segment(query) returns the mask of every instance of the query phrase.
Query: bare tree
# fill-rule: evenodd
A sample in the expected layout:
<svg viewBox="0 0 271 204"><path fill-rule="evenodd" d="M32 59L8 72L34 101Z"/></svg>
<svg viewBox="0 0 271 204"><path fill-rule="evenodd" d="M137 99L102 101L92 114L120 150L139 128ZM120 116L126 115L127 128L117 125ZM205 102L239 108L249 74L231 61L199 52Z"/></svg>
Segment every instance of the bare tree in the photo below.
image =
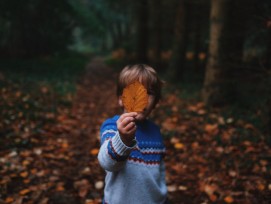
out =
<svg viewBox="0 0 271 204"><path fill-rule="evenodd" d="M169 65L169 72L170 70L169 76L174 80L180 79L183 77L184 67L186 49L187 35L187 8L188 8L185 0L179 0L176 12L175 25L174 35L173 46L173 52L172 59Z"/></svg>
<svg viewBox="0 0 271 204"><path fill-rule="evenodd" d="M243 60L244 43L246 38L247 24L251 9L242 10L243 5L253 2L253 0L246 1L242 0L237 1L231 0L211 0L210 33L209 56L206 68L204 85L202 93L203 93L203 99L206 104L213 105L220 105L228 102L238 96L238 92L236 88L239 78L244 67ZM248 8L252 8L249 5Z"/></svg>
<svg viewBox="0 0 271 204"><path fill-rule="evenodd" d="M218 100L221 96L221 86L223 78L223 74L222 63L223 63L221 50L222 48L221 40L225 27L225 21L227 9L227 0L211 0L211 7L210 24L211 22L210 33L209 56L206 68L205 78L203 90L203 99L206 104L211 104Z"/></svg>
<svg viewBox="0 0 271 204"><path fill-rule="evenodd" d="M149 1L147 0L138 0L137 3L137 28L136 33L137 31L136 38L137 44L136 50L137 56L137 60L141 63L146 63L148 62L147 51L148 53L149 35L149 29L148 25L149 19Z"/></svg>

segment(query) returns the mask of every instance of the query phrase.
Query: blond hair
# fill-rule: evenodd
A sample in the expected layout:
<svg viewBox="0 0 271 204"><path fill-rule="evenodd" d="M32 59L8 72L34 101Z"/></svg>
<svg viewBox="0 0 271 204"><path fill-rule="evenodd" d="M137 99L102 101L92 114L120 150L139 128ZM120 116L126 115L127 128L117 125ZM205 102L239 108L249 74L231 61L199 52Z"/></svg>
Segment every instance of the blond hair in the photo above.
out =
<svg viewBox="0 0 271 204"><path fill-rule="evenodd" d="M119 75L117 86L117 96L121 96L124 88L128 85L136 81L138 81L143 84L145 88L146 88L149 95L153 95L155 98L155 105L161 98L161 92L162 86L164 82L160 80L155 70L151 67L145 64L137 64L133 65L129 65L123 68Z"/></svg>

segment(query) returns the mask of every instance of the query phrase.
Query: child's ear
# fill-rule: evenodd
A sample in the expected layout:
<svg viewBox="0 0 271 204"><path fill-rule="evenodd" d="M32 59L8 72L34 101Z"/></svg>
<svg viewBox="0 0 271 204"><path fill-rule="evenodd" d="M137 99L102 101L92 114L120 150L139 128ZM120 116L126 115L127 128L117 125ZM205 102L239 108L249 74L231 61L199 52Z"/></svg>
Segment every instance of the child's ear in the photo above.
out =
<svg viewBox="0 0 271 204"><path fill-rule="evenodd" d="M123 108L123 103L121 97L118 98L118 102L121 108L122 106Z"/></svg>

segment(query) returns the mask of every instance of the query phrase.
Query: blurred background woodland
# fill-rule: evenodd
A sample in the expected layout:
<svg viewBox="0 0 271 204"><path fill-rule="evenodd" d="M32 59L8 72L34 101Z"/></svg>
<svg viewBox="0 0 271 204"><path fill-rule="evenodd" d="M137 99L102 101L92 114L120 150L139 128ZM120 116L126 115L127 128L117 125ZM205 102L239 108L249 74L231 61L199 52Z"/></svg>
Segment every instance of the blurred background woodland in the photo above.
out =
<svg viewBox="0 0 271 204"><path fill-rule="evenodd" d="M205 126L208 132L227 124L238 125L238 137L233 137L230 144L250 146L253 142L261 144L257 149L257 154L271 144L271 0L139 0L135 1L124 0L2 0L0 3L0 86L1 90L0 113L0 151L1 163L0 172L4 175L1 180L0 199L5 203L34 203L34 196L26 198L33 190L26 186L31 183L30 172L36 171L28 153L27 156L19 154L23 150L35 150L35 155L41 155L45 150L35 148L45 142L40 135L50 132L50 125L56 121L63 121L74 107L79 107L85 111L93 107L98 112L99 101L86 105L74 105L84 75L95 81L94 77L101 77L100 84L104 76L95 75L96 71L86 73L86 68L93 59L101 57L106 65L116 73L126 64L137 63L146 63L152 65L166 82L165 95L170 94L174 108L163 112L171 119L162 118L176 125L172 128L166 127L169 138L177 138L177 149L184 151L179 140L182 134L174 129L180 123L184 111L177 108L178 103L171 97L176 97L188 104L199 104L189 108L200 115L205 115L207 111L214 111L220 114L218 126ZM264 180L270 179L271 171L271 157L262 152L259 167L265 167ZM214 185L212 190L204 190L209 200L219 203L221 194L215 194ZM270 202L271 183L259 183L257 190L266 190ZM52 202L47 194L43 197L44 190L39 190L40 194L35 196L42 203ZM90 89L93 95L85 95L81 98L96 97L105 93ZM234 203L234 195L223 197L221 202ZM100 121L95 121L91 130L96 134ZM64 191L66 187L59 182L56 187L58 192ZM254 161L242 167L256 170ZM63 139L59 142L64 150L68 148L67 141ZM95 203L95 198L100 196L90 194L88 203ZM263 197L255 203L268 203L267 199ZM84 188L90 193L91 185L97 187L95 182ZM23 187L15 187L14 182L21 182ZM53 134L60 134L63 130L53 130ZM220 144L222 139L218 136L214 139ZM20 159L14 160L17 154L26 159ZM80 193L80 197L86 198L88 194ZM229 120L221 123L221 117ZM251 203L245 198L243 203ZM80 128L85 129L90 124L86 125ZM95 155L95 148L90 155ZM30 165L33 170L26 170ZM107 75L102 66L101 71ZM185 186L181 191L187 191ZM196 203L204 201L199 199Z"/></svg>

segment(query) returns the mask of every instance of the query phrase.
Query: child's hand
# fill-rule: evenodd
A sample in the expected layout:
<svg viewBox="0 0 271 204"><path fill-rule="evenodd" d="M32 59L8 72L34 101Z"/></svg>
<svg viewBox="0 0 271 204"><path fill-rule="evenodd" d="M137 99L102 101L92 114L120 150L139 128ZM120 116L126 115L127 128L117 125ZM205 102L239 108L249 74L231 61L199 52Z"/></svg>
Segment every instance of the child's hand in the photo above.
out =
<svg viewBox="0 0 271 204"><path fill-rule="evenodd" d="M130 113L125 113L121 115L117 122L117 126L121 139L125 145L130 146L131 146L135 137L136 127L135 122L135 118L137 115L137 113L135 112L128 112Z"/></svg>

